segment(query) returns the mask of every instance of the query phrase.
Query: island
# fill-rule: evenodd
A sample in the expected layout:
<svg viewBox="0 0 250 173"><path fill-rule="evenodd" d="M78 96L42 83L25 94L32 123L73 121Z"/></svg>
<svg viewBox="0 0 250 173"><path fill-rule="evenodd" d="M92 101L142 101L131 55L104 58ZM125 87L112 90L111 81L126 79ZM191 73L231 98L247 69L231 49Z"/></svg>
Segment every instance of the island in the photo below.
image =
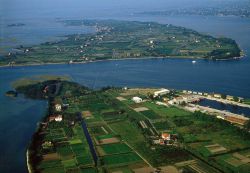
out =
<svg viewBox="0 0 250 173"><path fill-rule="evenodd" d="M7 91L5 94L6 96L11 97L17 97L17 95L18 95L16 91L10 90L11 91Z"/></svg>
<svg viewBox="0 0 250 173"><path fill-rule="evenodd" d="M211 3L211 4L204 7L201 6L193 7L194 6L183 8L169 9L161 11L147 11L138 13L136 14L143 15L151 15L170 16L186 16L190 15L199 16L209 16L228 17L232 17L250 18L250 5L249 1L218 1L214 3L216 4Z"/></svg>
<svg viewBox="0 0 250 173"><path fill-rule="evenodd" d="M250 106L244 104L242 99L230 96L223 97L222 95L170 89L146 88L129 88L105 87L99 90L92 90L74 82L58 78L53 80L46 80L29 84L20 84L15 88L18 93L22 93L27 97L34 99L44 99L48 101L48 107L47 112L40 122L27 151L27 165L30 173L95 173L99 172L120 173L149 173L153 172L164 173L173 173L184 172L193 173L197 172L216 173L224 172L229 173L235 172L247 173L250 169L250 123L249 118L230 114L225 115L218 110L216 114L214 110L205 112L203 106L193 106L202 98L219 100L225 102L243 106Z"/></svg>
<svg viewBox="0 0 250 173"><path fill-rule="evenodd" d="M92 61L96 61L112 59L141 58L156 58L158 57L165 58L169 57L174 58L201 58L215 60L226 60L240 57L243 55L237 43L233 40L229 38L218 38L208 35L199 33L193 30L168 24L161 24L153 22L123 21L109 20L63 20L64 25L90 27L93 32L86 34L81 34L69 35L60 41L52 42L47 42L40 45L29 47L19 46L17 53L10 53L2 58L0 60L0 65L27 65L53 63L82 63Z"/></svg>

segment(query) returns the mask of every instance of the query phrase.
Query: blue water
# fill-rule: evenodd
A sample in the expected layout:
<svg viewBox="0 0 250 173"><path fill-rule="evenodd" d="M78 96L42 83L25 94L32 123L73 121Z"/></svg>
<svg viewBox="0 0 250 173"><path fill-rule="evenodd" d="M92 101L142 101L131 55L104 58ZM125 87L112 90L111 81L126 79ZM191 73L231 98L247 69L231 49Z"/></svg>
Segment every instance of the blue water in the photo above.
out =
<svg viewBox="0 0 250 173"><path fill-rule="evenodd" d="M107 9L98 13L98 15L91 13L91 18L111 18L129 20L154 21L165 23L169 23L194 29L201 32L211 34L215 36L225 36L230 37L236 40L247 55L244 59L236 61L222 61L218 62L202 60L197 60L197 64L192 64L190 59L161 59L109 61L85 64L65 65L50 65L23 67L5 68L0 68L0 133L1 137L0 148L0 172L8 173L17 172L22 173L26 172L25 157L25 151L38 122L44 114L47 104L43 101L36 101L19 98L10 98L5 96L4 93L11 88L11 83L17 79L23 77L46 74L63 75L68 75L75 81L94 89L109 85L117 86L144 87L161 87L221 93L250 98L250 60L248 54L250 50L250 20L248 19L229 17L220 17L180 16L176 17L148 16L137 16L128 14L118 15L114 15ZM72 33L84 33L89 32L88 28L76 27L66 27L55 22L56 15L50 13L46 14L46 18L42 18L32 17L33 12L28 11L22 15L18 16L9 20L3 19L5 23L1 23L1 36L5 41L1 43L0 47L10 47L21 44L25 44L29 45L46 41L50 41L56 39L60 36ZM6 22L13 23L18 22L25 23L28 25L21 27L14 27L3 31L2 27L6 26ZM79 19L86 18L87 12L83 15L77 15L78 8L74 14L74 17ZM35 14L39 15L44 12L38 10ZM60 16L67 16L62 13ZM101 15L106 13L109 15Z"/></svg>
<svg viewBox="0 0 250 173"><path fill-rule="evenodd" d="M242 107L236 105L226 104L216 101L212 100L204 99L199 102L198 101L198 105L205 106L207 107L208 106L212 108L220 110L224 110L237 114L246 116L250 117L250 108Z"/></svg>

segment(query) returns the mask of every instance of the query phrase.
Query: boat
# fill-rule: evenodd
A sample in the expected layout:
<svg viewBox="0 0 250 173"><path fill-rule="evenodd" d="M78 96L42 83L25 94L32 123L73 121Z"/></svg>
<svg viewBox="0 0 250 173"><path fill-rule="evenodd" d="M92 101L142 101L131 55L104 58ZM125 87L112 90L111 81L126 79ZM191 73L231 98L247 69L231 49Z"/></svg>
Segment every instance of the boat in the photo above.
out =
<svg viewBox="0 0 250 173"><path fill-rule="evenodd" d="M194 64L197 62L194 60L191 62Z"/></svg>

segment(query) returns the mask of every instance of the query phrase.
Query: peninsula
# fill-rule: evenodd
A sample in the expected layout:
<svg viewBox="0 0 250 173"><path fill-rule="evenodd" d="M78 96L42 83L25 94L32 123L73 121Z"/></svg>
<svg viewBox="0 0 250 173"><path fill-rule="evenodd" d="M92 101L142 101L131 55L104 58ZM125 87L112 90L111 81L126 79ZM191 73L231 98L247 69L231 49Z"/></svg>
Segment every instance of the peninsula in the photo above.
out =
<svg viewBox="0 0 250 173"><path fill-rule="evenodd" d="M224 60L238 58L242 55L240 48L235 41L229 38L216 38L212 36L199 33L193 30L182 27L178 27L167 24L162 24L151 22L123 21L109 20L68 20L62 21L65 25L90 27L93 31L92 33L84 34L69 35L63 40L55 42L47 42L40 45L29 47L21 46L17 48L20 51L12 52L0 59L0 66L13 65L29 65L55 63L81 63L93 61L112 59L141 58L169 57L178 58L201 58L215 60Z"/></svg>
<svg viewBox="0 0 250 173"><path fill-rule="evenodd" d="M221 99L219 94L212 94L152 88L120 88L106 87L95 91L73 82L57 79L24 85L20 83L16 88L17 92L34 99L48 99L48 110L45 117L41 121L33 137L27 153L29 172L56 173L95 173L99 172L144 173L157 172L161 173L196 172L216 173L225 172L238 172L247 173L250 168L250 136L249 132L250 128L249 118L240 117L233 115L221 116L217 113L201 112L199 106L194 106L195 102L203 97L215 99ZM236 104L242 104L242 99L227 96L224 100Z"/></svg>

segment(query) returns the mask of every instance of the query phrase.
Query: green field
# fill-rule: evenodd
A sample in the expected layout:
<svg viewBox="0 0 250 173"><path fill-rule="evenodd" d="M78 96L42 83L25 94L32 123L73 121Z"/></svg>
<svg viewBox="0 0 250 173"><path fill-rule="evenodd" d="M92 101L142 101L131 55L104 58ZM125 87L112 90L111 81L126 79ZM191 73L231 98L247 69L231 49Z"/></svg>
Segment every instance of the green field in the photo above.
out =
<svg viewBox="0 0 250 173"><path fill-rule="evenodd" d="M140 157L137 154L133 153L127 153L127 154L111 155L104 156L102 159L103 159L104 164L109 166L110 165L120 165L132 163L140 161L142 161Z"/></svg>
<svg viewBox="0 0 250 173"><path fill-rule="evenodd" d="M100 147L103 152L108 155L111 154L127 153L132 151L131 148L129 148L126 144L122 143L117 143L113 144L101 145Z"/></svg>
<svg viewBox="0 0 250 173"><path fill-rule="evenodd" d="M160 116L153 111L149 110L141 112L142 114L148 118L153 120L156 119L160 118Z"/></svg>
<svg viewBox="0 0 250 173"><path fill-rule="evenodd" d="M126 140L129 144L132 144L132 146L138 146L144 143L145 139L143 135L140 132L138 128L129 122L127 121L122 121L118 122L109 124L112 129L118 134L120 135L122 139Z"/></svg>
<svg viewBox="0 0 250 173"><path fill-rule="evenodd" d="M171 128L168 122L166 121L161 121L163 122L159 122L153 123L153 124L156 129L160 131L169 130Z"/></svg>

